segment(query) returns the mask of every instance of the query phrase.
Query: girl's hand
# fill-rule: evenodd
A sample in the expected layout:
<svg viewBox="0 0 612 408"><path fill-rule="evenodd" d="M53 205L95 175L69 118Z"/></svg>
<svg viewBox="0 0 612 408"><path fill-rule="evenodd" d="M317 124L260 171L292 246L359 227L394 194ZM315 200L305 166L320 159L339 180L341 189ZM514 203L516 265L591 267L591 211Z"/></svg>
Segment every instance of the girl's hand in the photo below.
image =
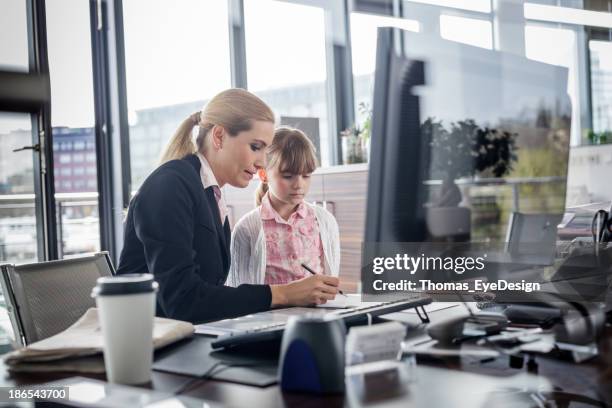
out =
<svg viewBox="0 0 612 408"><path fill-rule="evenodd" d="M329 300L333 300L338 292L339 279L335 277L323 275L312 275L287 284L277 285L270 285L272 294L272 300L271 307L288 306L303 306L324 304Z"/></svg>

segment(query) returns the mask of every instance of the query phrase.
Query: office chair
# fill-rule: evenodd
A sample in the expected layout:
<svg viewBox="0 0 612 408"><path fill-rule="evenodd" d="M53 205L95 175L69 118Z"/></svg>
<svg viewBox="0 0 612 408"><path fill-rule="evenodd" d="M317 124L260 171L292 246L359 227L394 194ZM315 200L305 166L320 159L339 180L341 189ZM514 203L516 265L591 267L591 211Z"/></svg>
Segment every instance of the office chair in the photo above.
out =
<svg viewBox="0 0 612 408"><path fill-rule="evenodd" d="M513 256L512 259L516 261L522 261L530 264L539 265L549 265L553 262L556 251L557 226L562 220L563 214L551 214L545 213L527 214L516 212L512 212L509 217L508 226L506 237L506 251Z"/></svg>
<svg viewBox="0 0 612 408"><path fill-rule="evenodd" d="M455 206L453 207L430 207L426 209L426 224L430 235L435 239L441 239L452 240L459 242L469 241L471 233L471 210L465 207Z"/></svg>
<svg viewBox="0 0 612 408"><path fill-rule="evenodd" d="M114 275L114 270L108 252L101 252L95 254L76 258L20 265L4 264L0 266L2 279L0 279L16 341L21 347L59 333L74 323L91 307L95 307L95 301L90 295L98 277Z"/></svg>

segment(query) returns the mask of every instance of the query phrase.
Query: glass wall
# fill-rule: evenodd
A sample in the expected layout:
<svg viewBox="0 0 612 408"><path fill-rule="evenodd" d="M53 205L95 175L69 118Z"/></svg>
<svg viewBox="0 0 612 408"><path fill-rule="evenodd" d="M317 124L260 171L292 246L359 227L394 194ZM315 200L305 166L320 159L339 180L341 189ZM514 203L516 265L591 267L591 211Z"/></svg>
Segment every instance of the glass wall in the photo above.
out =
<svg viewBox="0 0 612 408"><path fill-rule="evenodd" d="M20 114L0 112L0 177L0 262L24 263L38 260L36 220L34 198L34 163L32 150L27 150L16 152L12 151L32 144L31 120L29 114Z"/></svg>
<svg viewBox="0 0 612 408"><path fill-rule="evenodd" d="M20 262L33 261L38 258L34 198L34 184L32 150L13 152L13 150L26 146L32 145L31 120L29 114L20 114L0 112L0 261ZM0 37L12 40L0 42L0 69L28 72L28 44L26 10L26 2L22 0L7 0L3 5L0 15Z"/></svg>
<svg viewBox="0 0 612 408"><path fill-rule="evenodd" d="M38 259L36 219L34 203L33 163L31 150L16 153L12 150L32 144L31 123L30 115L0 112L0 262L22 262L33 261ZM6 70L28 72L28 45L26 11L26 2L22 0L5 0L0 7L0 46L0 70ZM12 331L2 292L0 287L0 353L7 351Z"/></svg>
<svg viewBox="0 0 612 408"><path fill-rule="evenodd" d="M580 82L579 68L577 35L574 30L567 28L559 28L541 24L533 23L528 23L525 27L525 53L528 58L539 61L568 68L568 83L567 87L572 103L572 141L574 145L579 143L583 131L581 121L581 110L586 109L581 100L580 95Z"/></svg>
<svg viewBox="0 0 612 408"><path fill-rule="evenodd" d="M95 122L89 4L80 0L46 0L47 37L51 90L54 166L59 253L62 258L100 250L98 198L95 139L94 126Z"/></svg>
<svg viewBox="0 0 612 408"><path fill-rule="evenodd" d="M130 127L130 158L132 190L136 190L145 178L157 165L163 148L181 122L194 112L201 110L206 101L220 91L231 86L227 0L185 0L168 5L166 0L123 0L128 108Z"/></svg>
<svg viewBox="0 0 612 408"><path fill-rule="evenodd" d="M488 49L493 49L492 23L487 19L481 19L464 17L448 14L442 14L440 17L440 34L442 38L453 41Z"/></svg>
<svg viewBox="0 0 612 408"><path fill-rule="evenodd" d="M602 41L589 41L590 61L591 87L593 125L593 132L589 137L593 143L612 143L612 42Z"/></svg>
<svg viewBox="0 0 612 408"><path fill-rule="evenodd" d="M352 67L354 87L355 113L356 122L361 128L370 116L374 81L374 74L376 58L377 31L379 27L395 27L410 31L419 32L420 26L418 22L414 20L374 15L362 13L350 13L350 28L352 55Z"/></svg>
<svg viewBox="0 0 612 408"><path fill-rule="evenodd" d="M430 5L440 6L459 9L480 12L489 13L491 10L491 0L409 0L413 3L418 3Z"/></svg>
<svg viewBox="0 0 612 408"><path fill-rule="evenodd" d="M24 262L38 259L34 199L34 184L32 151L13 152L14 149L32 145L31 120L29 114L20 114L0 112L0 262ZM26 9L26 2L22 0L8 0L3 2L0 17L0 37L11 41L0 41L0 69L24 72L28 72L28 43Z"/></svg>
<svg viewBox="0 0 612 408"><path fill-rule="evenodd" d="M25 0L3 0L0 15L0 37L4 40L0 42L0 69L27 72L28 68L28 40L27 33L26 4ZM8 38L11 41L3 41Z"/></svg>
<svg viewBox="0 0 612 408"><path fill-rule="evenodd" d="M328 114L328 92L325 38L325 12L323 8L272 0L246 0L244 4L245 27L248 87L270 105L275 112L278 122L299 127L305 126L320 154L321 164L325 166L330 164L330 142L331 138Z"/></svg>
<svg viewBox="0 0 612 408"><path fill-rule="evenodd" d="M38 250L38 241L37 228L37 223L34 199L34 163L33 158L38 156L30 150L16 152L12 151L32 144L31 119L30 114L20 114L0 112L0 263L8 262L17 264L37 261L39 257ZM9 350L8 346L12 337L12 330L1 287L0 288L0 354Z"/></svg>

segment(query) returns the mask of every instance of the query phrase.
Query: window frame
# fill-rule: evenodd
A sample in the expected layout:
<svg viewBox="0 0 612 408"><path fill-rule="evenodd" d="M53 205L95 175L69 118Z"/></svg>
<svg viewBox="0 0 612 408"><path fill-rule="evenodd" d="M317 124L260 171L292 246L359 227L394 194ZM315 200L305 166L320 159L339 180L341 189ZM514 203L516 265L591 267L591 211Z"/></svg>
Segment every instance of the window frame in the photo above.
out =
<svg viewBox="0 0 612 408"><path fill-rule="evenodd" d="M52 260L58 258L57 226L56 219L53 155L53 136L51 131L50 114L51 110L50 101L50 87L46 32L46 17L44 0L26 0L26 10L28 46L28 72L0 71L0 83L9 83L0 94L0 109L7 112L24 113L29 113L31 118L31 145L34 155L33 164L35 207L35 215L37 239L37 252L39 260Z"/></svg>

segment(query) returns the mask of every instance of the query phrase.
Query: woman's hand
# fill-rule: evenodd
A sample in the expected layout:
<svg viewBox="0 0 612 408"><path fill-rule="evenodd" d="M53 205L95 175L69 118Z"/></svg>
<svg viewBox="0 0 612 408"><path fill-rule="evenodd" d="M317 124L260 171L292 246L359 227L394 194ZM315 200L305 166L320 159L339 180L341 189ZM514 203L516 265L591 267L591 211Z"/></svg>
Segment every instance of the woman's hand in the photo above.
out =
<svg viewBox="0 0 612 408"><path fill-rule="evenodd" d="M300 306L325 304L328 300L333 300L338 292L339 279L335 277L323 275L313 275L287 284L277 285L270 285L272 296L272 300L271 307L288 306Z"/></svg>

